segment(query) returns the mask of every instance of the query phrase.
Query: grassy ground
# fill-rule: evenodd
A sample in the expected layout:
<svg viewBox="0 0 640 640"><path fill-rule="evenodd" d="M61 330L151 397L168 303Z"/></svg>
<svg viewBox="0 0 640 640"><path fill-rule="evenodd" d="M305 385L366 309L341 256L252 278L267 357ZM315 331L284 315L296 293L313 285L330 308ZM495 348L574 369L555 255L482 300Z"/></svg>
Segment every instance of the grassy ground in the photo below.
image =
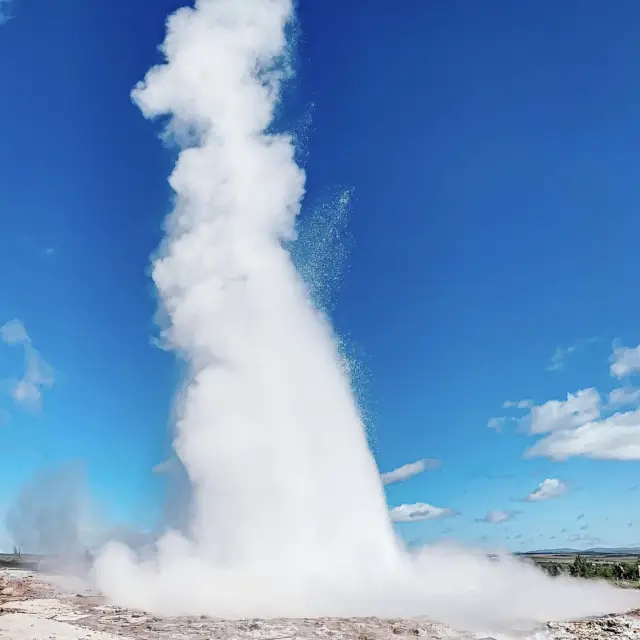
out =
<svg viewBox="0 0 640 640"><path fill-rule="evenodd" d="M637 565L640 560L640 554L632 555L628 553L592 553L534 553L522 555L548 571L554 565L561 565L563 574L568 574L570 567L574 562L579 554L585 562L592 566L597 565L605 569L607 565L612 568L618 565ZM611 576L611 571L596 572L595 578L605 579L622 588L640 589L640 579L618 578Z"/></svg>

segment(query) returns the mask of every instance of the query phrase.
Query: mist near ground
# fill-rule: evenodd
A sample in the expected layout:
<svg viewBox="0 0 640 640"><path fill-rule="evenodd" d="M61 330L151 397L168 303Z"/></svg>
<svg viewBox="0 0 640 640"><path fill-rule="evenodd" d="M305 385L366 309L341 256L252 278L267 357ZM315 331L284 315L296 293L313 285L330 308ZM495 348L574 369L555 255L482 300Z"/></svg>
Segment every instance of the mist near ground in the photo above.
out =
<svg viewBox="0 0 640 640"><path fill-rule="evenodd" d="M155 543L157 532L141 531L128 526L110 523L100 515L98 507L90 493L86 470L82 463L69 462L58 466L40 469L24 482L12 504L8 508L5 519L7 553L13 549L20 554L42 557L40 564L42 570L88 578L95 554L109 541L117 541L126 545L141 557L149 554Z"/></svg>
<svg viewBox="0 0 640 640"><path fill-rule="evenodd" d="M70 464L58 468L41 470L25 482L7 513L5 524L9 538L17 549L32 554L37 554L59 558L62 563L74 563L79 560L84 552L84 544L82 538L82 522L86 519L88 506L86 490L86 476L82 466Z"/></svg>

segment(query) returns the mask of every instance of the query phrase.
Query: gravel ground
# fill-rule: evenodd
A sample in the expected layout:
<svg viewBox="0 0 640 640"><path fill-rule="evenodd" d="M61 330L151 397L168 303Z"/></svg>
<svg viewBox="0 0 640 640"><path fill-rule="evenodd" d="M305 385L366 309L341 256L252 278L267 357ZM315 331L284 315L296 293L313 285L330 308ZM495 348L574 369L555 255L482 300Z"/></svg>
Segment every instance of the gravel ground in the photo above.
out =
<svg viewBox="0 0 640 640"><path fill-rule="evenodd" d="M30 572L8 570L0 573L0 639L23 640L161 640L165 639L204 640L222 639L235 640L381 640L392 639L397 640L421 638L425 640L478 640L484 636L459 633L446 626L419 619L338 618L249 620L222 620L205 617L163 618L110 605L97 595L85 590L80 591L81 584L68 581L62 589L60 580L51 581ZM631 614L564 623L550 623L536 632L516 637L495 636L495 640L563 640L640 639L640 611ZM494 637L484 635L485 640Z"/></svg>

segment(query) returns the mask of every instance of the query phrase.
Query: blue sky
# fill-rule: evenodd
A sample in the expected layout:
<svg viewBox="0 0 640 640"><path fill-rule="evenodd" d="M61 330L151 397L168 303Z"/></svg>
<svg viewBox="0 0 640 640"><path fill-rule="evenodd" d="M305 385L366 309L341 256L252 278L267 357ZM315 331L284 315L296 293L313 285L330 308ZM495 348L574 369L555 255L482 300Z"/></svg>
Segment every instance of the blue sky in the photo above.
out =
<svg viewBox="0 0 640 640"><path fill-rule="evenodd" d="M342 189L353 190L347 223L348 257L331 311L336 327L358 357L362 400L382 473L425 458L439 460L407 480L386 485L390 506L429 504L393 512L431 517L397 525L406 540L426 541L449 535L468 543L505 545L513 549L640 543L633 507L640 476L639 400L632 392L640 354L619 349L640 344L636 290L640 269L637 249L640 163L639 6L631 0L606 4L589 0L551 3L467 0L368 4L301 1L297 79L288 87L283 118L303 136L308 185L304 216L310 216ZM41 468L83 460L94 502L109 521L149 528L157 517L164 484L150 469L170 454L170 409L180 375L171 356L153 347L155 302L148 274L149 257L161 239L161 224L171 205L167 176L174 159L128 97L132 87L158 59L165 16L183 3L175 1L114 0L108 4L57 0L55 13L44 0L17 0L2 7L13 17L0 28L3 97L0 103L1 247L0 324L19 318L30 337L19 336L18 325L7 325L0 366L4 384L0 478L0 508L8 508L23 482ZM548 434L536 458L523 458L525 451ZM622 433L607 417L626 411ZM621 393L607 394L625 385L628 404L620 406ZM551 499L524 501L546 480L539 496Z"/></svg>

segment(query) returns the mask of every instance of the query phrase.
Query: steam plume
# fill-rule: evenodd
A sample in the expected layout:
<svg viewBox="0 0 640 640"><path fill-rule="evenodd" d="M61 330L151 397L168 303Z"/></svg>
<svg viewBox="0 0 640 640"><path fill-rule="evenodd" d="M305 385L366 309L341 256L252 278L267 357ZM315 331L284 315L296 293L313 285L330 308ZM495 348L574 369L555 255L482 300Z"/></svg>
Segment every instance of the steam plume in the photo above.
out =
<svg viewBox="0 0 640 640"><path fill-rule="evenodd" d="M98 585L117 602L166 614L206 613L219 616L409 615L424 614L465 626L511 625L520 620L542 620L624 609L639 598L604 586L548 579L535 569L507 557L497 564L476 553L434 548L413 556L402 551L393 533L381 483L330 325L314 304L285 247L291 241L304 190L304 174L295 163L292 139L272 131L281 82L287 77L286 32L292 18L291 0L198 0L194 9L181 9L169 19L163 50L167 63L153 68L132 95L146 118L169 116L168 134L183 147L169 181L176 194L175 209L167 223L166 238L152 270L162 307L164 342L188 363L189 375L177 408L175 451L190 479L190 521L186 531L170 531L158 541L155 559L139 563L124 545L110 544L95 564Z"/></svg>

